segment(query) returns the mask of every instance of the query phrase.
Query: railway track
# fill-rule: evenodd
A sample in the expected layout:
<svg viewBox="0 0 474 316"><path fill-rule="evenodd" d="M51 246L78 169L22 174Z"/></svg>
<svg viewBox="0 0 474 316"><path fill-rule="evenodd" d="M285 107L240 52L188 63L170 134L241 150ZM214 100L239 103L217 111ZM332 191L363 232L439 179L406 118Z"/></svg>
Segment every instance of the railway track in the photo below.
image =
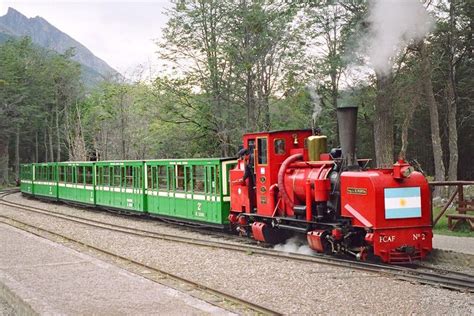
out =
<svg viewBox="0 0 474 316"><path fill-rule="evenodd" d="M92 252L109 258L118 263L132 272L139 274L143 277L187 293L193 296L207 301L210 303L239 314L260 315L281 315L281 313L230 294L207 286L157 268L132 259L83 242L62 234L21 221L5 215L0 215L0 222L22 230L42 238L46 238L56 242L71 244L88 252ZM31 210L36 208L25 207L18 204L5 201L3 198L13 192L0 193L1 204L26 210ZM44 209L40 212L45 215ZM94 225L94 227L99 227L99 225ZM75 222L81 222L76 219Z"/></svg>
<svg viewBox="0 0 474 316"><path fill-rule="evenodd" d="M285 259L316 263L347 268L380 274L396 279L466 292L474 293L474 276L458 272L434 268L429 268L422 266L413 265L409 267L405 266L397 266L367 262L363 262L331 256L319 255L304 255L300 254L283 252L254 245L212 241L195 238L173 235L107 223L95 220L34 207L26 206L5 200L5 196L13 192L9 192L0 195L0 203L6 206L13 207L27 211L61 219L97 228L131 235L140 237L157 239L188 244L198 246L222 249L239 252L249 253Z"/></svg>

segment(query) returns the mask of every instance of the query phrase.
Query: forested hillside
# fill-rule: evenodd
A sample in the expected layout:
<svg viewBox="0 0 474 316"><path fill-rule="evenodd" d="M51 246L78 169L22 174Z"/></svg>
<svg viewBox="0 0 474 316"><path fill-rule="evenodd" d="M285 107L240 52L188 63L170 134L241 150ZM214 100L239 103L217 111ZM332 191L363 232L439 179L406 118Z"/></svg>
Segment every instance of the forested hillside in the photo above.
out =
<svg viewBox="0 0 474 316"><path fill-rule="evenodd" d="M401 8L370 7L364 2L232 0L180 0L168 12L169 20L157 48L163 70L158 77L136 82L105 82L89 93L85 93L80 79L81 71L69 52L59 55L38 50L28 38L7 41L0 45L0 183L17 178L19 162L101 159L141 159L179 157L234 156L243 132L294 128L320 127L329 138L330 146L338 146L335 112L336 107L352 104L359 106L358 156L374 158L373 165L382 166L393 163L400 155L416 160L427 174L437 179L473 179L474 137L473 97L473 3L468 1L451 0L427 1L408 14Z"/></svg>

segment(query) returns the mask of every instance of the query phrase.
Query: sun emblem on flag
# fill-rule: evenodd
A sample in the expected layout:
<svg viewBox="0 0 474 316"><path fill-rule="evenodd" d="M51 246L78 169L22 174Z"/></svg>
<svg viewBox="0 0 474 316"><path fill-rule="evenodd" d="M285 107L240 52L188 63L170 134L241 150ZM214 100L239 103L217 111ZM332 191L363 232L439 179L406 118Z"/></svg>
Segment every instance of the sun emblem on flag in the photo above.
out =
<svg viewBox="0 0 474 316"><path fill-rule="evenodd" d="M407 202L405 199L401 198L399 201L401 207L402 207L406 206Z"/></svg>

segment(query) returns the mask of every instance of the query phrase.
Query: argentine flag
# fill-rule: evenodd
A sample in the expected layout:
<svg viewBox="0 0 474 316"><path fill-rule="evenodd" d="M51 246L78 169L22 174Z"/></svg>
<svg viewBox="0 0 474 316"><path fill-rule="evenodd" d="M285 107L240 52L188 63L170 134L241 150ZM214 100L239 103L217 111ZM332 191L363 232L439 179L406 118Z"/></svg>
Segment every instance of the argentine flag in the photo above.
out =
<svg viewBox="0 0 474 316"><path fill-rule="evenodd" d="M417 217L421 217L421 195L419 187L407 187L403 188L385 188L384 191L385 215L385 219L413 218Z"/></svg>

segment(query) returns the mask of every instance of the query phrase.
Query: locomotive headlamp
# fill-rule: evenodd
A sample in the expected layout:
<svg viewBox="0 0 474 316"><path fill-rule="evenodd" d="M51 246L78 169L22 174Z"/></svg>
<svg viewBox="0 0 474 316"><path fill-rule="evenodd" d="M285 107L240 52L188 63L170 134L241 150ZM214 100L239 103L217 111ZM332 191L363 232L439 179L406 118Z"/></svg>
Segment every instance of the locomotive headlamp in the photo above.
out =
<svg viewBox="0 0 474 316"><path fill-rule="evenodd" d="M409 178L412 173L413 173L414 169L410 164L406 163L403 159L399 159L393 166L393 177L398 180L402 180L404 178Z"/></svg>
<svg viewBox="0 0 474 316"><path fill-rule="evenodd" d="M407 166L409 167L405 167L401 169L402 173L402 176L406 178L410 177L410 176L414 170L415 169L411 166Z"/></svg>

